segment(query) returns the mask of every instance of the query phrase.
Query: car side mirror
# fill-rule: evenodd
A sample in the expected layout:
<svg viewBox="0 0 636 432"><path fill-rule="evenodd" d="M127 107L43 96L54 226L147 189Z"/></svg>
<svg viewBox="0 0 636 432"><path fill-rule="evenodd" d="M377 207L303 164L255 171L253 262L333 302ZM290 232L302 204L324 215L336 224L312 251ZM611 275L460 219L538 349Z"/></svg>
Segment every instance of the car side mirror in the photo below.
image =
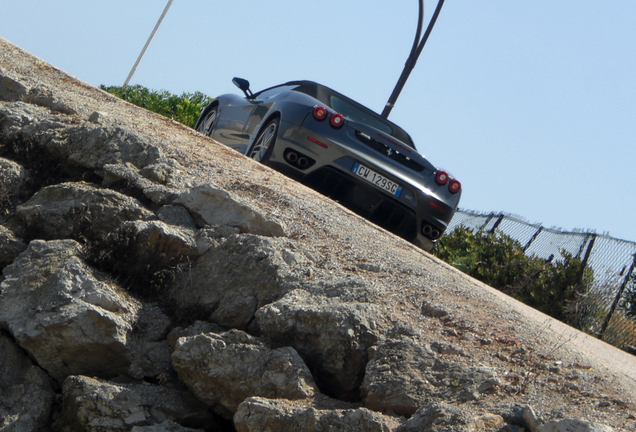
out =
<svg viewBox="0 0 636 432"><path fill-rule="evenodd" d="M234 85L241 89L248 99L252 99L254 98L253 94L250 89L250 84L248 80L242 78L234 77L232 81Z"/></svg>

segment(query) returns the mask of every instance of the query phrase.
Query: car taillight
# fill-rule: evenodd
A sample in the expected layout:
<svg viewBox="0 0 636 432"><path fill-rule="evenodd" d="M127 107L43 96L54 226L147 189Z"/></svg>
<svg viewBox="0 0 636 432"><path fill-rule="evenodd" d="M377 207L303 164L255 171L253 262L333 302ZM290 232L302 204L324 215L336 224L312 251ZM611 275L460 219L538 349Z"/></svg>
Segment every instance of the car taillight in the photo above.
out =
<svg viewBox="0 0 636 432"><path fill-rule="evenodd" d="M321 121L325 119L326 118L328 113L326 108L322 106L316 106L313 110L313 115L315 119Z"/></svg>
<svg viewBox="0 0 636 432"><path fill-rule="evenodd" d="M435 179L436 183L440 186L444 185L448 182L449 178L449 176L447 172L443 171L439 170L441 171L438 171L435 177Z"/></svg>
<svg viewBox="0 0 636 432"><path fill-rule="evenodd" d="M335 113L331 115L330 119L330 123L333 128L337 129L341 128L344 124L344 116L338 113Z"/></svg>
<svg viewBox="0 0 636 432"><path fill-rule="evenodd" d="M461 189L461 184L458 180L452 179L454 180L451 180L448 187L450 192L453 194L454 194L458 193Z"/></svg>

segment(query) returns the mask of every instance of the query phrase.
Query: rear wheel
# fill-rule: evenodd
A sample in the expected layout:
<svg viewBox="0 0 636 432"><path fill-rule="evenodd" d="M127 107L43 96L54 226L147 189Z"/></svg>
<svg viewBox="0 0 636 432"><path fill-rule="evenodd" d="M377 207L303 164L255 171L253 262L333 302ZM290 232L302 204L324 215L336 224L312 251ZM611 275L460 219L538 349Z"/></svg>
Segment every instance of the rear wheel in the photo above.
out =
<svg viewBox="0 0 636 432"><path fill-rule="evenodd" d="M268 160L273 150L278 132L279 119L275 119L271 121L262 129L252 145L247 152L247 156L262 163L266 163Z"/></svg>
<svg viewBox="0 0 636 432"><path fill-rule="evenodd" d="M199 126L199 131L207 136L210 136L215 126L218 112L218 108L219 107L215 106L208 112L203 120Z"/></svg>

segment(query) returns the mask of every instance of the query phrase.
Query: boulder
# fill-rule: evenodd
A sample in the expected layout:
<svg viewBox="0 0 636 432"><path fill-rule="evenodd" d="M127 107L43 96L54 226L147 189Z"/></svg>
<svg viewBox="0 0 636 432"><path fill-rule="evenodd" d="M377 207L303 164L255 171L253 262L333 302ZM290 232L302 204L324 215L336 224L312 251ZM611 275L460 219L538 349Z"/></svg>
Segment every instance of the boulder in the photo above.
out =
<svg viewBox="0 0 636 432"><path fill-rule="evenodd" d="M607 425L576 419L565 419L557 421L550 421L537 428L535 432L612 432L615 430Z"/></svg>
<svg viewBox="0 0 636 432"><path fill-rule="evenodd" d="M131 432L204 432L204 429L194 429L185 427L178 424L172 421L166 421L159 424L148 426L134 426L131 430Z"/></svg>
<svg viewBox="0 0 636 432"><path fill-rule="evenodd" d="M30 103L49 108L52 112L56 112L66 114L76 114L75 110L71 107L63 100L62 100L55 95L52 89L45 85L40 84L30 89L28 94L24 97L22 99Z"/></svg>
<svg viewBox="0 0 636 432"><path fill-rule="evenodd" d="M99 173L103 178L103 185L107 187L126 189L137 196L143 196L154 204L161 205L169 205L178 195L178 190L174 188L159 183L154 180L157 176L152 176L153 180L146 178L142 173L150 171L147 169L140 170L131 163L121 163L119 164L108 164L103 166ZM175 168L174 173L179 171Z"/></svg>
<svg viewBox="0 0 636 432"><path fill-rule="evenodd" d="M179 339L172 356L173 365L179 376L198 398L226 418L232 418L239 404L247 398L253 396L260 396L269 398L302 399L311 397L318 392L310 372L294 349L288 347L276 349L271 349L257 339L239 330L232 330L222 334L209 333Z"/></svg>
<svg viewBox="0 0 636 432"><path fill-rule="evenodd" d="M2 208L6 211L8 211L15 197L18 196L24 192L29 178L29 172L21 165L13 161L0 157L0 208Z"/></svg>
<svg viewBox="0 0 636 432"><path fill-rule="evenodd" d="M27 95L28 89L21 81L20 77L4 69L0 68L0 100L5 101L17 101Z"/></svg>
<svg viewBox="0 0 636 432"><path fill-rule="evenodd" d="M206 314L201 317L228 328L246 329L257 309L280 298L304 279L310 264L303 254L298 252L294 243L286 239L263 237L247 234L234 235L215 245L211 243L207 252L194 263L181 266L179 275L170 289L170 297L181 308L196 308Z"/></svg>
<svg viewBox="0 0 636 432"><path fill-rule="evenodd" d="M34 240L22 254L9 266L4 269L5 280L0 284L0 325L8 329L19 344L52 376L60 382L70 374L88 374L104 377L110 377L125 373L129 366L127 343L140 307L139 303L128 296L108 278L86 265L81 259L82 251L81 246L73 240L44 241Z"/></svg>
<svg viewBox="0 0 636 432"><path fill-rule="evenodd" d="M159 219L167 224L186 228L194 230L197 228L195 220L183 206L175 205L164 205L156 212Z"/></svg>
<svg viewBox="0 0 636 432"><path fill-rule="evenodd" d="M105 244L96 247L103 251L103 259L114 272L129 281L128 285L149 285L154 273L174 266L185 261L194 261L199 255L195 234L193 230L167 224L161 221L155 220L151 221L134 221L122 223L120 228L110 234Z"/></svg>
<svg viewBox="0 0 636 432"><path fill-rule="evenodd" d="M83 182L74 182L55 185L43 188L24 204L17 207L16 216L21 219L30 231L38 234L45 239L64 239L71 238L79 240L85 237L90 239L102 237L114 231L127 221L156 219L155 214L147 210L136 200L120 193Z"/></svg>
<svg viewBox="0 0 636 432"><path fill-rule="evenodd" d="M164 313L158 305L146 302L138 312L138 319L129 337L129 355L130 365L127 375L134 378L139 379L164 380L173 373L171 360L172 348L166 338L173 324L171 319Z"/></svg>
<svg viewBox="0 0 636 432"><path fill-rule="evenodd" d="M377 347L372 359L367 366L362 387L363 400L366 407L376 410L389 410L405 416L411 416L422 406L433 400L460 402L479 399L482 392L491 391L496 384L496 374L490 369L471 366L464 366L445 361L428 347L412 338L402 337L398 339L389 340Z"/></svg>
<svg viewBox="0 0 636 432"><path fill-rule="evenodd" d="M201 226L206 225L227 225L237 227L244 233L249 233L266 236L285 236L285 229L280 223L261 213L248 204L243 202L239 198L212 184L203 184L181 194L174 202L187 208Z"/></svg>
<svg viewBox="0 0 636 432"><path fill-rule="evenodd" d="M0 330L0 430L15 432L30 432L44 429L48 424L52 410L55 394L47 374L30 360L25 352L17 346L15 342Z"/></svg>
<svg viewBox="0 0 636 432"><path fill-rule="evenodd" d="M425 373L430 372L438 359L435 353L428 348L408 338L402 338L398 340L391 340L379 346L367 366L362 387L362 395L365 406L374 410L390 410L401 415L411 416L422 406L426 403L430 395L434 393L436 388L435 384L430 382Z"/></svg>
<svg viewBox="0 0 636 432"><path fill-rule="evenodd" d="M455 405L442 402L434 402L423 406L401 426L396 428L394 432L496 432L514 430L508 427L502 417L488 413L477 414L475 409L469 406L464 405Z"/></svg>
<svg viewBox="0 0 636 432"><path fill-rule="evenodd" d="M237 432L267 432L290 431L317 432L391 432L402 423L399 418L387 416L364 408L338 408L338 406L324 407L312 400L291 401L282 399L275 400L257 397L250 397L240 404L234 417L234 421Z"/></svg>
<svg viewBox="0 0 636 432"><path fill-rule="evenodd" d="M93 170L100 170L109 165L123 165L130 164L137 168L142 169L163 159L163 153L159 147L132 131L120 126L97 126L90 123L78 126L70 126L59 132L54 139L40 141L51 155L74 165Z"/></svg>
<svg viewBox="0 0 636 432"><path fill-rule="evenodd" d="M62 415L59 426L69 432L109 432L130 431L134 427L156 426L169 421L193 428L203 428L206 424L214 424L214 419L205 406L187 392L160 386L144 384L120 384L83 376L69 376L64 382L62 391L63 397Z"/></svg>
<svg viewBox="0 0 636 432"><path fill-rule="evenodd" d="M26 249L27 245L22 241L16 237L12 231L0 224L0 269L1 269L12 263L15 258Z"/></svg>
<svg viewBox="0 0 636 432"><path fill-rule="evenodd" d="M338 297L330 297L312 294L304 290L294 290L276 302L265 306L258 310L255 317L255 326L260 334L275 346L291 346L299 353L312 371L318 385L323 393L338 399L353 401L360 399L359 388L363 378L368 359L368 349L376 344L380 336L375 326L384 319L379 305Z"/></svg>

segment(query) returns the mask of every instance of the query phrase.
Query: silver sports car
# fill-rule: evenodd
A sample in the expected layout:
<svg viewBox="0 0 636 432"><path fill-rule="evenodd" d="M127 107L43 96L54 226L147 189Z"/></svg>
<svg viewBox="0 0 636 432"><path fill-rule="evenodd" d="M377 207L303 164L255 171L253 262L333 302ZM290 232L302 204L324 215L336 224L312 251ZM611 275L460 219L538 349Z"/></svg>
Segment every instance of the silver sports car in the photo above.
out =
<svg viewBox="0 0 636 432"><path fill-rule="evenodd" d="M228 94L217 97L203 109L195 127L200 132L307 185L332 198L376 224L430 251L445 230L458 206L461 194L461 183L445 171L435 167L417 151L411 138L403 129L351 99L325 86L309 81L293 81L252 94L247 80L234 78L233 83L243 91L244 96Z"/></svg>

